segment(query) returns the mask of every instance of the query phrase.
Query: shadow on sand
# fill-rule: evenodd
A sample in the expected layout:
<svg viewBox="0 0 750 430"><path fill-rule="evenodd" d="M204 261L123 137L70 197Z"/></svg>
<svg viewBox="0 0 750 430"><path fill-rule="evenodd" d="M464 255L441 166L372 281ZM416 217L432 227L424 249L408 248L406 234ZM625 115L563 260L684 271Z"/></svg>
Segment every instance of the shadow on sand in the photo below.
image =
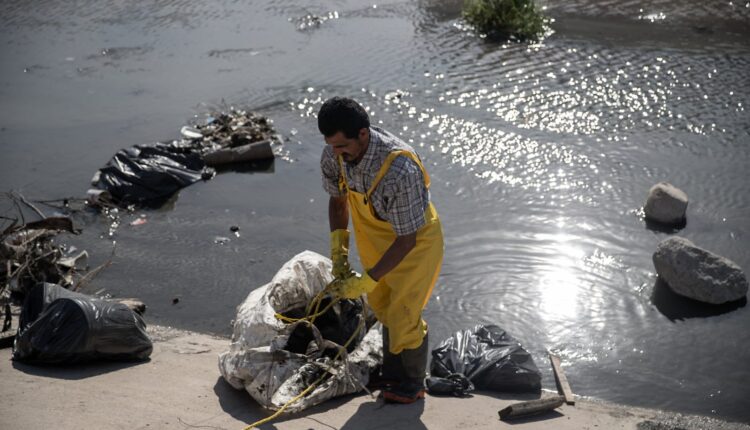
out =
<svg viewBox="0 0 750 430"><path fill-rule="evenodd" d="M268 411L264 409L244 390L237 390L228 383L222 377L218 377L213 389L216 396L223 411L240 421L250 424L270 415ZM268 428L273 428L270 424L259 427L263 429Z"/></svg>
<svg viewBox="0 0 750 430"><path fill-rule="evenodd" d="M355 397L363 394L344 396L330 400L301 412L292 414L285 414L271 422L260 426L259 429L266 430L275 429L274 423L278 423L296 419L305 418L332 429L349 430L385 429L404 430L426 430L426 426L421 422L421 416L424 411L424 401L418 401L410 405L390 405L383 402L382 398L374 399L367 398L365 403L361 404L356 412L339 428L321 421L312 415L322 414L330 410L337 409ZM214 387L214 391L224 412L241 421L249 424L271 415L271 412L264 409L260 406L243 390L236 390L219 376Z"/></svg>
<svg viewBox="0 0 750 430"><path fill-rule="evenodd" d="M80 380L148 363L150 360L142 361L118 362L110 362L104 361L74 364L30 364L14 361L12 365L15 369L30 375L67 380Z"/></svg>

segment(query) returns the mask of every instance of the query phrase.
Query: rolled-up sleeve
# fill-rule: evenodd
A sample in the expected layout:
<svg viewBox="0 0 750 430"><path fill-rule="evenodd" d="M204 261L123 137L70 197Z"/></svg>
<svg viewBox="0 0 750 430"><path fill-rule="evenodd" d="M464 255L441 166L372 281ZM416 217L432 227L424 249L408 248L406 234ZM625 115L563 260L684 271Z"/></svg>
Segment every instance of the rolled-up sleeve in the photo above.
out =
<svg viewBox="0 0 750 430"><path fill-rule="evenodd" d="M428 191L425 186L421 169L413 162L403 157L398 157L393 163L385 181L383 192L385 207L385 218L391 225L396 235L401 236L414 233L426 223L424 214L429 201Z"/></svg>
<svg viewBox="0 0 750 430"><path fill-rule="evenodd" d="M322 153L320 163L321 167L323 188L328 194L334 197L340 197L346 194L339 189L340 166L333 152L332 148L327 144Z"/></svg>

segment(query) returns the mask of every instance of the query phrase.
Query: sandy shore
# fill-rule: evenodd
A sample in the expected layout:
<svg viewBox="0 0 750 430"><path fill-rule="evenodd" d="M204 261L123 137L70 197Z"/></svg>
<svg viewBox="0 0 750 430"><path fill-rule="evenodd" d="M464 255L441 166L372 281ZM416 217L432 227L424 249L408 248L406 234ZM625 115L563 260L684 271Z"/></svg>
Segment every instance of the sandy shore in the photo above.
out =
<svg viewBox="0 0 750 430"><path fill-rule="evenodd" d="M143 363L100 363L69 367L38 367L11 362L11 348L0 350L0 429L158 429L165 428L242 429L250 423L268 415L243 391L235 390L221 379L217 365L217 355L228 347L229 340L201 334L160 327L150 327L155 343L151 361ZM497 411L523 397L477 394L466 399L427 396L427 400L409 406L388 405L367 395L350 396L332 401L295 415L287 416L260 427L264 429L492 429L504 428L525 429L721 429L750 429L747 425L722 422L709 418L607 404L578 399L575 406L564 406L555 412L532 419L508 423L499 420Z"/></svg>

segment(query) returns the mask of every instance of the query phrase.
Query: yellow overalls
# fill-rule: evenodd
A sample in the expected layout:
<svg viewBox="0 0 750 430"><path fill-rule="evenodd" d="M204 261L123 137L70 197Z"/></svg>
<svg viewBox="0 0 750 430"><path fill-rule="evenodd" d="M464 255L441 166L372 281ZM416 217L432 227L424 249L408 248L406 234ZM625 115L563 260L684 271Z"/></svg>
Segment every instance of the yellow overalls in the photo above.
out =
<svg viewBox="0 0 750 430"><path fill-rule="evenodd" d="M439 274L442 262L444 245L441 224L434 206L430 203L424 214L426 222L417 232L417 244L396 267L380 279L376 287L368 296L368 301L379 321L389 330L390 342L389 348L391 353L398 354L405 349L414 349L419 347L427 331L427 325L420 315L426 305ZM430 179L422 164L416 155L408 151L400 150L389 154L366 194L356 192L348 186L343 161L339 155L341 174L339 185L341 189L347 191L347 197L354 228L356 242L364 269L369 270L376 264L397 237L390 224L376 217L372 204L368 204L371 195L388 170L393 160L399 156L405 156L413 160L422 171L426 188L430 186Z"/></svg>

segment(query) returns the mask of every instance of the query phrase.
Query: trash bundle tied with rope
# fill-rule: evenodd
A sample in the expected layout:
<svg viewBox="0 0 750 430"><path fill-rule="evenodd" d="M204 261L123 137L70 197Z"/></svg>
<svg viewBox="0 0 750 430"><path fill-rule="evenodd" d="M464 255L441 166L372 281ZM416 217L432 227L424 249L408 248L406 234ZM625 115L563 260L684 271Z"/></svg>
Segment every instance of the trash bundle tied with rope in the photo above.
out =
<svg viewBox="0 0 750 430"><path fill-rule="evenodd" d="M279 412L297 412L335 397L363 390L369 381L369 375L382 361L381 332L367 304L362 300L341 300L332 298L328 291L333 279L331 273L331 260L308 250L294 257L284 265L269 283L251 292L243 304L238 307L230 349L219 356L219 368L224 379L237 389L245 389L262 407Z"/></svg>

